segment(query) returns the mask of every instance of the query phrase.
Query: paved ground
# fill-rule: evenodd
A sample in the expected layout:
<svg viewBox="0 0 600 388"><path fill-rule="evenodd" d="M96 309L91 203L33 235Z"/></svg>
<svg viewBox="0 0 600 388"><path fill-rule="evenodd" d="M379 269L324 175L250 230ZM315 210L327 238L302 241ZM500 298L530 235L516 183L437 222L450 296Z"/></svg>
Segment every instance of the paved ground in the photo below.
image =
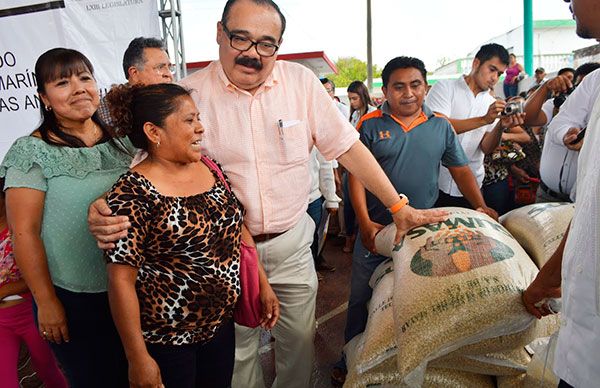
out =
<svg viewBox="0 0 600 388"><path fill-rule="evenodd" d="M343 331L345 323L346 304L349 294L351 255L342 252L343 240L335 238L329 238L324 250L324 256L328 262L336 267L336 271L324 273L324 279L319 284L316 313L318 321L317 331L315 340L316 352L316 359L314 369L315 380L314 387L331 387L329 376L332 364L338 360L343 343ZM266 331L261 338L261 361L263 366L265 381L268 387L272 383L275 374L274 365L274 353L270 336ZM23 350L19 363L19 374L22 388L34 388L43 387L35 375L27 354Z"/></svg>

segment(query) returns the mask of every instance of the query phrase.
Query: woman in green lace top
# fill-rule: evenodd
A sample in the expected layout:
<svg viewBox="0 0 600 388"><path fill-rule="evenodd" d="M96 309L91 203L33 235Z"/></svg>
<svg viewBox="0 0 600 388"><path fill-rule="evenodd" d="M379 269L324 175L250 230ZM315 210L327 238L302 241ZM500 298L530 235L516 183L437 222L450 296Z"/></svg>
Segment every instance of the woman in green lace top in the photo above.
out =
<svg viewBox="0 0 600 388"><path fill-rule="evenodd" d="M126 143L112 137L95 113L99 103L99 97L91 63L84 55L74 50L57 48L46 52L39 57L35 67L39 95L42 102L42 123L32 134L16 140L8 152L0 168L0 176L5 177L8 220L13 236L16 261L34 297L40 334L50 342L53 351L64 370L71 387L116 387L127 386L127 364L119 338L110 315L107 293L107 275L101 251L88 231L86 219L88 204L108 190L118 177L128 169L131 159Z"/></svg>

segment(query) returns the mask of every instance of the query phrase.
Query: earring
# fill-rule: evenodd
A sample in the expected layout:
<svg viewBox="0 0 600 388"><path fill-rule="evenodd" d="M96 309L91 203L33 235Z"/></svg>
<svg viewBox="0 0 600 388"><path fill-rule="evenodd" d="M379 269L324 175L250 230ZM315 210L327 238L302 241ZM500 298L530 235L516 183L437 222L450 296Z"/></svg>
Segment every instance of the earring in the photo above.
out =
<svg viewBox="0 0 600 388"><path fill-rule="evenodd" d="M156 144L157 149L160 145L160 141L157 141Z"/></svg>
<svg viewBox="0 0 600 388"><path fill-rule="evenodd" d="M46 105L45 108L46 111L51 111L52 109L52 107L48 105Z"/></svg>

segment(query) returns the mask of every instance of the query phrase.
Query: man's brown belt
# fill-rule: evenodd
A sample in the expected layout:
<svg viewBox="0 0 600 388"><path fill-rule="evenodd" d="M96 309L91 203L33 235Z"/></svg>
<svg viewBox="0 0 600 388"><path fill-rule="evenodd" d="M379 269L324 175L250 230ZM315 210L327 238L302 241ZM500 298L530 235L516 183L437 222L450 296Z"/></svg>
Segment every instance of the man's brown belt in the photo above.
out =
<svg viewBox="0 0 600 388"><path fill-rule="evenodd" d="M281 235L286 232L281 232L277 233L270 233L253 236L254 241L257 243L265 242L266 241L271 240Z"/></svg>

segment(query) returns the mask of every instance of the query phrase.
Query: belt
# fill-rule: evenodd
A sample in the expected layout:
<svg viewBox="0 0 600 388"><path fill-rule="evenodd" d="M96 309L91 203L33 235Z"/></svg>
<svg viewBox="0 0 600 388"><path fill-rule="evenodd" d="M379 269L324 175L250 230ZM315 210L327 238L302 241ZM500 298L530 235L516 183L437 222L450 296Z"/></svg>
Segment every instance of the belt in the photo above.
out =
<svg viewBox="0 0 600 388"><path fill-rule="evenodd" d="M561 201L568 202L572 202L569 196L565 194L556 192L550 189L544 182L540 180L540 188L549 195Z"/></svg>
<svg viewBox="0 0 600 388"><path fill-rule="evenodd" d="M257 243L265 242L266 241L271 240L285 233L285 230L284 232L272 233L261 234L254 236L253 235L253 240Z"/></svg>

